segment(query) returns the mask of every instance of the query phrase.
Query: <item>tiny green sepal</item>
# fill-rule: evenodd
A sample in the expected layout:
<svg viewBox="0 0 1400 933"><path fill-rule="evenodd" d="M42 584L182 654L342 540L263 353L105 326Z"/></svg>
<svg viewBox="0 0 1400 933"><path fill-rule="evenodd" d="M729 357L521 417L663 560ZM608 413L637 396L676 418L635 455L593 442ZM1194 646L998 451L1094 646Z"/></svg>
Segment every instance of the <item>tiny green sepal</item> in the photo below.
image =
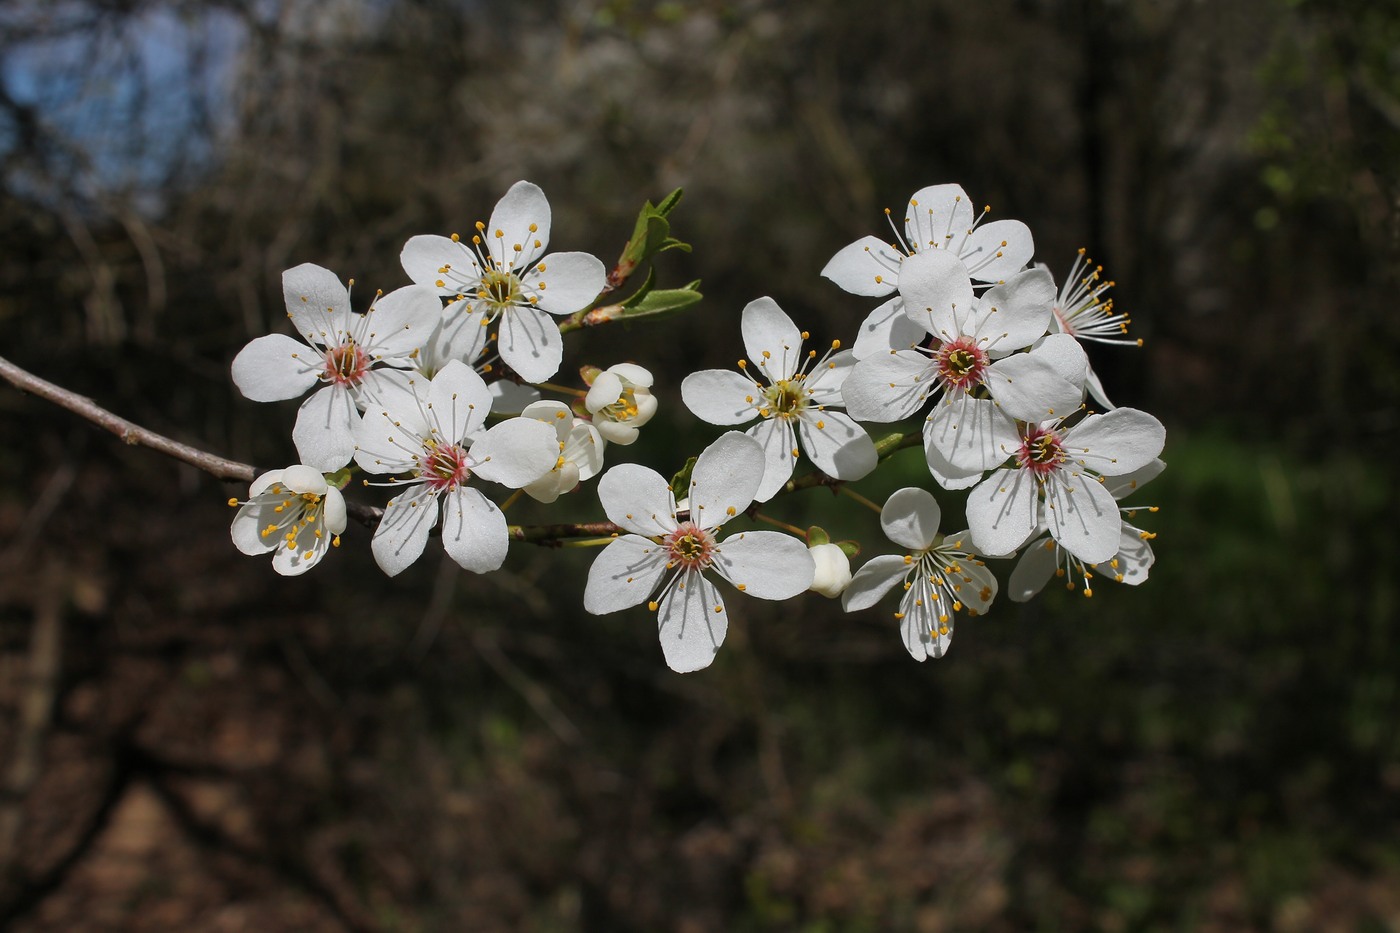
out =
<svg viewBox="0 0 1400 933"><path fill-rule="evenodd" d="M853 540L843 540L835 543L841 549L848 559L852 559L858 556L861 551L861 547L859 543Z"/></svg>
<svg viewBox="0 0 1400 933"><path fill-rule="evenodd" d="M698 458L693 456L687 460L682 469L673 476L670 483L670 488L677 501L687 497L693 471Z"/></svg>
<svg viewBox="0 0 1400 933"><path fill-rule="evenodd" d="M830 543L830 538L826 531L818 526L810 526L807 532L807 542L809 547L813 547Z"/></svg>
<svg viewBox="0 0 1400 933"><path fill-rule="evenodd" d="M580 367L579 372L580 377L584 384L591 387L596 379L603 371L599 366L589 364Z"/></svg>
<svg viewBox="0 0 1400 933"><path fill-rule="evenodd" d="M323 474L328 485L342 491L349 483L352 477L353 468L348 466L327 474Z"/></svg>

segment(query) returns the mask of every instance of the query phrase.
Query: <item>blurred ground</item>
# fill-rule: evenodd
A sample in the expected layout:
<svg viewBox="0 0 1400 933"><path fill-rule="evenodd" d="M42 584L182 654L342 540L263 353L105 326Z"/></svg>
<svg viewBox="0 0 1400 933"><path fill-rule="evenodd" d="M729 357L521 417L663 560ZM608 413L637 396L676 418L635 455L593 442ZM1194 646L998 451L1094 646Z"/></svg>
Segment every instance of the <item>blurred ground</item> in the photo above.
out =
<svg viewBox="0 0 1400 933"><path fill-rule="evenodd" d="M1159 560L1144 588L1061 593L962 623L948 659L910 662L883 612L847 618L815 595L778 607L746 601L715 667L684 678L666 671L644 614L587 617L576 603L591 551L516 548L501 574L463 575L433 552L399 579L382 578L357 527L323 568L293 581L235 553L227 540L229 488L113 439L36 399L0 391L0 927L18 930L1400 930L1400 649L1395 634L1395 366L1400 17L1361 3L898 4L873 12L838 3L578 3L523 9L468 2L225 5L75 3L56 12L14 0L1 6L8 46L65 67L3 76L0 353L152 428L258 464L281 464L294 409L238 399L226 376L234 352L280 316L279 271L309 260L387 290L403 281L395 257L406 235L464 228L520 176L542 183L555 206L555 246L616 256L640 200L685 185L675 231L697 249L660 263L665 286L701 277L708 301L676 326L584 334L566 363L634 358L657 371L665 413L676 414L683 374L731 361L741 305L769 293L824 339L845 335L867 308L816 276L826 259L922 185L952 179L1029 225L1058 275L1080 244L1102 258L1148 347L1094 355L1115 397L1164 416L1170 469L1146 491ZM173 22L205 37L189 61L229 60L235 90L154 107L175 125L119 119L182 85L121 70ZM814 490L783 508L878 549L869 515ZM713 436L680 418L616 457L661 465ZM873 499L922 478L918 454L905 451L890 475L857 486ZM526 503L513 520L556 520Z"/></svg>

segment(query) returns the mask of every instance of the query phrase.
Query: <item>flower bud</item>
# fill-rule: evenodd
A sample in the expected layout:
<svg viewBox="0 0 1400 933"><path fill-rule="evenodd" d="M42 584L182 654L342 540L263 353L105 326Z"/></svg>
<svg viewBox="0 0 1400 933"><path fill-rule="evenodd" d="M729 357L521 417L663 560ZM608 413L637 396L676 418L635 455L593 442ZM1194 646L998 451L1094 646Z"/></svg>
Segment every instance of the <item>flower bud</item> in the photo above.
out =
<svg viewBox="0 0 1400 933"><path fill-rule="evenodd" d="M832 542L809 547L816 569L810 590L830 598L839 596L852 579L849 560L842 548Z"/></svg>

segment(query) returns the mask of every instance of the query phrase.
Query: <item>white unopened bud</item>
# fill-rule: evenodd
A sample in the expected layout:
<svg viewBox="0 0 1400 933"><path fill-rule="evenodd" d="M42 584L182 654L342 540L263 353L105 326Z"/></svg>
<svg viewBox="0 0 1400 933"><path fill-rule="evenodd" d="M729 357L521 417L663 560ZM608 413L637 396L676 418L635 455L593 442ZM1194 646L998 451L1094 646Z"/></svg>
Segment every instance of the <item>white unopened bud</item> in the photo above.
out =
<svg viewBox="0 0 1400 933"><path fill-rule="evenodd" d="M815 574L809 590L833 599L840 595L851 581L852 577L848 557L840 547L832 542L809 547L809 551L815 563Z"/></svg>

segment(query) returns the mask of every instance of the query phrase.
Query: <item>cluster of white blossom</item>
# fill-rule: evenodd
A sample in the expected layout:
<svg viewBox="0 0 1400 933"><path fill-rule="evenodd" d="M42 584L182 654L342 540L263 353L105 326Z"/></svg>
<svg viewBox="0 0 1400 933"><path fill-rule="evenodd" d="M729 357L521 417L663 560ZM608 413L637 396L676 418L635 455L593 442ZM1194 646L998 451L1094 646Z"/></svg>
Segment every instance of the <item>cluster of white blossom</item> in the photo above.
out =
<svg viewBox="0 0 1400 933"><path fill-rule="evenodd" d="M563 364L564 337L556 318L599 323L669 305L645 302L651 282L619 305L598 306L641 259L677 242L641 250L635 237L611 276L596 257L578 252L545 253L551 229L550 205L537 185L519 181L469 237L414 236L400 254L411 285L377 296L364 313L352 311L349 292L333 272L301 265L283 274L288 315L300 339L278 334L254 339L233 361L233 379L245 396L261 402L307 396L292 433L300 464L259 477L232 524L235 544L247 554L273 552L274 570L295 575L317 564L347 525L340 485L355 469L394 489L373 535L372 552L383 571L396 575L418 559L438 523L444 550L465 569L482 574L502 566L512 534L500 506L469 481L498 483L547 505L601 473L596 495L610 525L588 525L594 543L606 545L590 567L582 601L592 614L646 605L656 616L664 658L677 671L709 666L728 631L725 603L714 577L753 597L784 601L809 591L840 598L846 611L866 610L902 582L897 619L907 651L919 661L946 653L957 614L986 613L999 589L987 560L1020 556L1009 578L1011 599L1028 600L1054 575L1090 596L1097 575L1137 585L1152 566L1151 534L1128 523L1119 501L1162 470L1163 426L1147 412L1112 406L1079 341L1138 343L1104 294L1111 286L1081 253L1058 290L1049 269L1032 263L1033 236L1019 220L986 221L958 185L929 186L914 195L890 242L867 236L838 251L821 274L852 294L886 299L861 322L849 351L836 339L820 352L771 297L756 298L743 309L738 367L691 372L679 385L684 405L704 423L749 427L721 435L672 480L637 463L602 469L607 444L630 445L658 410L651 372L633 362L582 368L583 390L549 383ZM840 487L871 475L901 443L899 435L876 442L864 426L918 416L931 485L966 492L967 529L940 535L941 506L929 488L900 488L879 509L884 534L903 552L873 557L852 574L853 542L832 543L824 531L720 529L764 519L763 504L800 486L793 475L804 458L824 485ZM541 391L573 395L572 404L541 398ZM1090 413L1086 395L1105 410Z"/></svg>

